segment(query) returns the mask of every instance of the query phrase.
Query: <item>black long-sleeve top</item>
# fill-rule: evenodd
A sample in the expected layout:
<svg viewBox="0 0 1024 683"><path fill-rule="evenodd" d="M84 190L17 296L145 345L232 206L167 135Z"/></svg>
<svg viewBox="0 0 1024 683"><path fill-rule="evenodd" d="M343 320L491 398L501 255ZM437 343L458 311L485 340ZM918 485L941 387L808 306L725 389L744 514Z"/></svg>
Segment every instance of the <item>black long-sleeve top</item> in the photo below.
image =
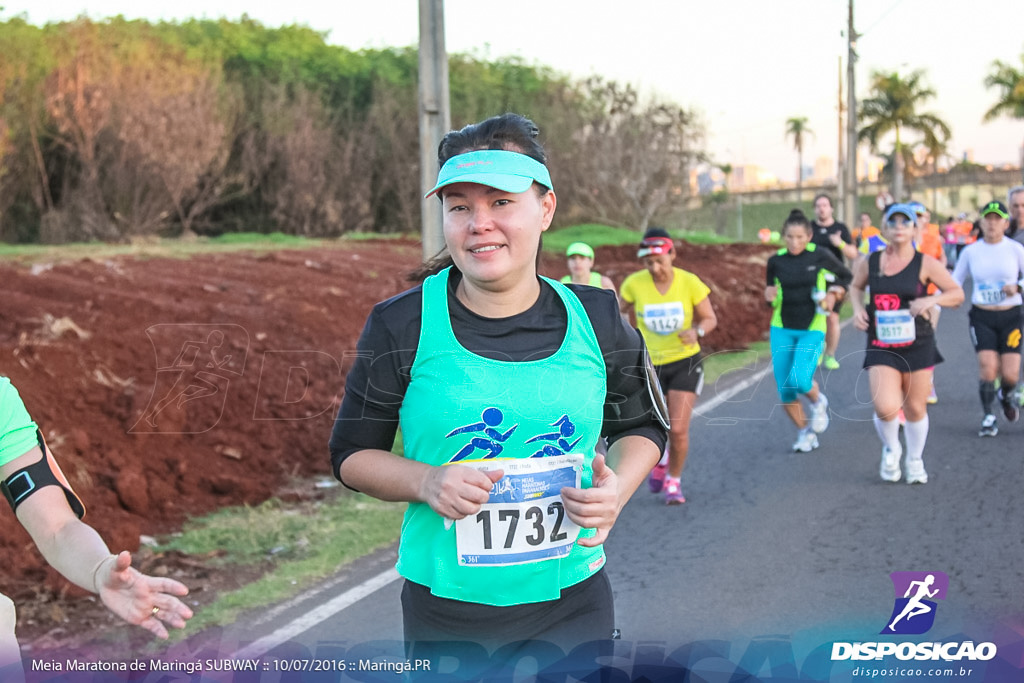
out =
<svg viewBox="0 0 1024 683"><path fill-rule="evenodd" d="M781 292L782 302L780 311L782 327L789 329L804 330L809 328L816 314L817 304L812 296L817 287L819 270L827 270L836 276L833 283L846 289L852 280L852 272L828 250L820 248L806 249L795 256L784 249L769 258L766 270L766 286L778 284Z"/></svg>
<svg viewBox="0 0 1024 683"><path fill-rule="evenodd" d="M374 306L357 345L358 356L346 380L345 392L329 443L334 475L340 480L340 464L354 452L369 449L391 450L398 427L400 409L409 381L421 331L422 287L418 286ZM663 451L668 437L650 407L644 370L644 346L641 336L619 314L617 300L612 292L591 286L565 285L580 299L593 328L606 365L607 387L602 434L611 443L627 435L640 435L650 439ZM473 353L491 359L514 362L543 359L556 353L567 331L568 313L554 289L542 281L539 299L526 311L504 319L484 318L466 308L453 293L462 275L453 270L448 282L448 303L453 331L460 344Z"/></svg>

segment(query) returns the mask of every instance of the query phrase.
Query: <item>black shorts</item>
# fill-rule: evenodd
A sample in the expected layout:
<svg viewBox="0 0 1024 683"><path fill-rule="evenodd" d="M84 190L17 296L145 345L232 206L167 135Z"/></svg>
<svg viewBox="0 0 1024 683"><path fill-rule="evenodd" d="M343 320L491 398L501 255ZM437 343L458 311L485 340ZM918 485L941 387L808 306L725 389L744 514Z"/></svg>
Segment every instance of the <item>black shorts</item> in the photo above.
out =
<svg viewBox="0 0 1024 683"><path fill-rule="evenodd" d="M472 643L492 649L525 641L555 644L567 652L580 643L612 639L614 627L614 606L612 590L606 573L603 568L587 579L561 590L561 597L555 600L508 606L496 606L467 602L434 596L428 587L406 580L401 593L404 633L408 656L415 657L432 643L455 647L460 642Z"/></svg>
<svg viewBox="0 0 1024 683"><path fill-rule="evenodd" d="M701 354L696 354L684 359L655 367L662 390L666 395L670 390L690 392L699 396L702 390L704 377Z"/></svg>
<svg viewBox="0 0 1024 683"><path fill-rule="evenodd" d="M976 351L990 350L1000 354L1021 353L1022 319L1022 306L1017 306L1003 310L988 310L972 306L969 315L970 328L969 329L972 342Z"/></svg>
<svg viewBox="0 0 1024 683"><path fill-rule="evenodd" d="M866 350L863 365L864 369L876 366L887 366L895 369L902 373L914 372L935 366L944 360L937 348L933 336L924 340L920 340L909 347L885 348L870 347Z"/></svg>

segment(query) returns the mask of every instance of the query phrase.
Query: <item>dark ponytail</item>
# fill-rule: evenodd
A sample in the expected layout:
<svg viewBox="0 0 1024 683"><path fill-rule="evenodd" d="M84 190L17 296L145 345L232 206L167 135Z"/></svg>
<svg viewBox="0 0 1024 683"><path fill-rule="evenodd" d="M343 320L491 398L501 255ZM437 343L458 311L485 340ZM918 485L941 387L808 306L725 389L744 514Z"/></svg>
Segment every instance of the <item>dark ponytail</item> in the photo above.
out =
<svg viewBox="0 0 1024 683"><path fill-rule="evenodd" d="M809 234L811 231L810 222L802 210L798 208L793 208L783 224L782 229L783 236L789 227L794 226L802 226Z"/></svg>

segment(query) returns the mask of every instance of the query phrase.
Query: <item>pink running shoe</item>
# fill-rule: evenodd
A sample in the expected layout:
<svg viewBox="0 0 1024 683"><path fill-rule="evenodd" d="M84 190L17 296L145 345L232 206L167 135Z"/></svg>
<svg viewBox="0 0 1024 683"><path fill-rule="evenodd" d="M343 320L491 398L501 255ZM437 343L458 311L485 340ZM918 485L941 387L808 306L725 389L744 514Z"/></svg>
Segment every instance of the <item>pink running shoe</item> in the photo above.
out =
<svg viewBox="0 0 1024 683"><path fill-rule="evenodd" d="M686 502L685 498L681 492L680 487L680 483L677 481L668 481L665 486L665 497L666 505L678 505Z"/></svg>
<svg viewBox="0 0 1024 683"><path fill-rule="evenodd" d="M658 464L651 472L648 480L649 488L652 493L658 493L662 491L667 471L667 465Z"/></svg>

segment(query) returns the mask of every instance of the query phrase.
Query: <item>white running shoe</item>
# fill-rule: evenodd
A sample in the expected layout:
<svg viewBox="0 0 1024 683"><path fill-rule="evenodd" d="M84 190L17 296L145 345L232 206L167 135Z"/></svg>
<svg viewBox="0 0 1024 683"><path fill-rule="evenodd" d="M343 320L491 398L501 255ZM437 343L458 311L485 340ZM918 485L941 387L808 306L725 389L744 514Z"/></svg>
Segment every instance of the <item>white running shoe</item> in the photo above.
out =
<svg viewBox="0 0 1024 683"><path fill-rule="evenodd" d="M902 474L900 466L900 460L902 456L902 450L890 450L887 446L883 448L880 469L880 476L884 481L891 482L896 482L900 480Z"/></svg>
<svg viewBox="0 0 1024 683"><path fill-rule="evenodd" d="M907 484L924 484L928 482L928 476L923 465L923 459L918 459L912 460L908 458L906 465L906 475L905 480Z"/></svg>
<svg viewBox="0 0 1024 683"><path fill-rule="evenodd" d="M830 423L829 406L828 399L824 394L819 392L819 398L817 402L811 404L809 424L812 431L817 434L824 432L828 427Z"/></svg>
<svg viewBox="0 0 1024 683"><path fill-rule="evenodd" d="M818 440L816 434L810 428L806 427L798 432L798 437L792 448L793 452L799 452L808 453L815 449L819 446Z"/></svg>
<svg viewBox="0 0 1024 683"><path fill-rule="evenodd" d="M997 435L999 430L996 424L996 418L994 414L987 414L984 418L978 433L980 437L993 437Z"/></svg>

